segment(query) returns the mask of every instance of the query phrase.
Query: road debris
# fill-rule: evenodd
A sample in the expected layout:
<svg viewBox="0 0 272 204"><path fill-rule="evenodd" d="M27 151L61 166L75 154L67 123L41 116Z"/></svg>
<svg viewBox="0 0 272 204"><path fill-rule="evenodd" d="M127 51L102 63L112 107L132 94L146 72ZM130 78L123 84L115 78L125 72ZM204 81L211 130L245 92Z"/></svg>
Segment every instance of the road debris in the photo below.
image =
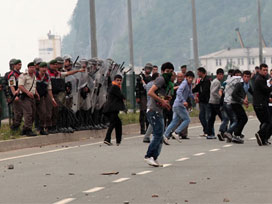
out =
<svg viewBox="0 0 272 204"><path fill-rule="evenodd" d="M75 173L69 173L69 175L75 175Z"/></svg>
<svg viewBox="0 0 272 204"><path fill-rule="evenodd" d="M192 181L190 182L188 183L190 184L197 184L197 182Z"/></svg>
<svg viewBox="0 0 272 204"><path fill-rule="evenodd" d="M152 196L153 198L158 197L160 196L157 194L153 194Z"/></svg>
<svg viewBox="0 0 272 204"><path fill-rule="evenodd" d="M230 202L230 200L226 198L224 198L223 202Z"/></svg>
<svg viewBox="0 0 272 204"><path fill-rule="evenodd" d="M14 166L15 165L12 164L8 165L8 169L11 170L15 169L14 168Z"/></svg>
<svg viewBox="0 0 272 204"><path fill-rule="evenodd" d="M131 175L136 175L136 173L131 173Z"/></svg>
<svg viewBox="0 0 272 204"><path fill-rule="evenodd" d="M116 175L120 173L118 172L106 172L104 173L100 174L102 175Z"/></svg>

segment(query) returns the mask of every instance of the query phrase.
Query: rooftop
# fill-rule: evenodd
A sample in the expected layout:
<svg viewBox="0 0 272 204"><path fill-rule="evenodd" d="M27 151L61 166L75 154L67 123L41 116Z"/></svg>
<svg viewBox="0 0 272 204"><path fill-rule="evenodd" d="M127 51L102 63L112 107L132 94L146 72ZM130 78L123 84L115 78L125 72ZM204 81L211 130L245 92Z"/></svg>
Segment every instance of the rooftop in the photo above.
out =
<svg viewBox="0 0 272 204"><path fill-rule="evenodd" d="M232 58L237 57L235 58L242 57L247 57L248 55L252 57L253 56L259 56L259 48L237 48L233 49L225 49L212 53L211 53L207 55L201 56L200 59L213 58ZM272 47L265 47L267 48L263 48L263 55L266 56L272 56Z"/></svg>

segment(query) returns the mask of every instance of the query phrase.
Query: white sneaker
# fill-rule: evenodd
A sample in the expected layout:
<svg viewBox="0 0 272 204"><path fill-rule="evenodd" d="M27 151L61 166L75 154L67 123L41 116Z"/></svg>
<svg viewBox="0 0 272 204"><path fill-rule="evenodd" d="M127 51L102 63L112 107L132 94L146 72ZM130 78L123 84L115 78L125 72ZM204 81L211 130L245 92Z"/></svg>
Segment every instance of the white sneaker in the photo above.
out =
<svg viewBox="0 0 272 204"><path fill-rule="evenodd" d="M205 134L201 134L198 136L203 137L207 137L209 135Z"/></svg>
<svg viewBox="0 0 272 204"><path fill-rule="evenodd" d="M174 132L172 133L172 137L174 137L176 141L179 141L177 142L181 143L181 141L179 137L179 135Z"/></svg>
<svg viewBox="0 0 272 204"><path fill-rule="evenodd" d="M151 158L145 158L146 163L150 165L150 166L159 167L159 166L155 161L153 157L149 157Z"/></svg>
<svg viewBox="0 0 272 204"><path fill-rule="evenodd" d="M156 160L153 161L159 166L157 167L163 167L163 164L161 164Z"/></svg>
<svg viewBox="0 0 272 204"><path fill-rule="evenodd" d="M165 145L170 145L169 140L166 136L163 136L163 141Z"/></svg>

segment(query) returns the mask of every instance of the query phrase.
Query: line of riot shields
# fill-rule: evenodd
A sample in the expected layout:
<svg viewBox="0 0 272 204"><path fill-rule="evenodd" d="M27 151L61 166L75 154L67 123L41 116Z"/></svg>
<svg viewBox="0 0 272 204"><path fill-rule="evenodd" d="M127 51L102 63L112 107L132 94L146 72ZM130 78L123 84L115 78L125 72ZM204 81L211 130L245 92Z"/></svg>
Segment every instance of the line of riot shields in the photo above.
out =
<svg viewBox="0 0 272 204"><path fill-rule="evenodd" d="M60 129L60 132L68 132L71 128L75 130L102 129L107 127L107 120L103 113L103 106L106 102L107 98L107 94L115 75L119 74L123 76L123 75L129 70L125 71L124 63L122 64L115 63L112 59L100 60L102 59L95 59L85 60L83 59L78 62L74 63L74 69L85 68L85 72L81 72L65 77L66 89L65 101L62 107L60 107L59 114L60 121L58 120L57 128Z"/></svg>

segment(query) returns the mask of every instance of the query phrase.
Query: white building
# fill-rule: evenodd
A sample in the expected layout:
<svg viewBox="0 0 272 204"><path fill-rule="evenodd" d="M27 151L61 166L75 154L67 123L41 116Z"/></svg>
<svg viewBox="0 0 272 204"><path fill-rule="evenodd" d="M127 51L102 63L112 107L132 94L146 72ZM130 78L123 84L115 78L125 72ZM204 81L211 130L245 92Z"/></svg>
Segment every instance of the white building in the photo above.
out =
<svg viewBox="0 0 272 204"><path fill-rule="evenodd" d="M255 67L260 65L259 60L259 48L240 48L236 49L226 49L222 50L203 56L200 57L200 62L202 67L203 67L210 73L215 73L218 68L228 69L233 68L231 69L249 70L253 71ZM263 48L263 63L266 63L270 69L272 66L272 48L270 47L265 47L267 48Z"/></svg>
<svg viewBox="0 0 272 204"><path fill-rule="evenodd" d="M57 56L61 56L61 37L56 35L52 35L50 31L49 31L47 39L40 39L39 42L39 57L43 59L43 61L45 61L47 62L57 57Z"/></svg>

